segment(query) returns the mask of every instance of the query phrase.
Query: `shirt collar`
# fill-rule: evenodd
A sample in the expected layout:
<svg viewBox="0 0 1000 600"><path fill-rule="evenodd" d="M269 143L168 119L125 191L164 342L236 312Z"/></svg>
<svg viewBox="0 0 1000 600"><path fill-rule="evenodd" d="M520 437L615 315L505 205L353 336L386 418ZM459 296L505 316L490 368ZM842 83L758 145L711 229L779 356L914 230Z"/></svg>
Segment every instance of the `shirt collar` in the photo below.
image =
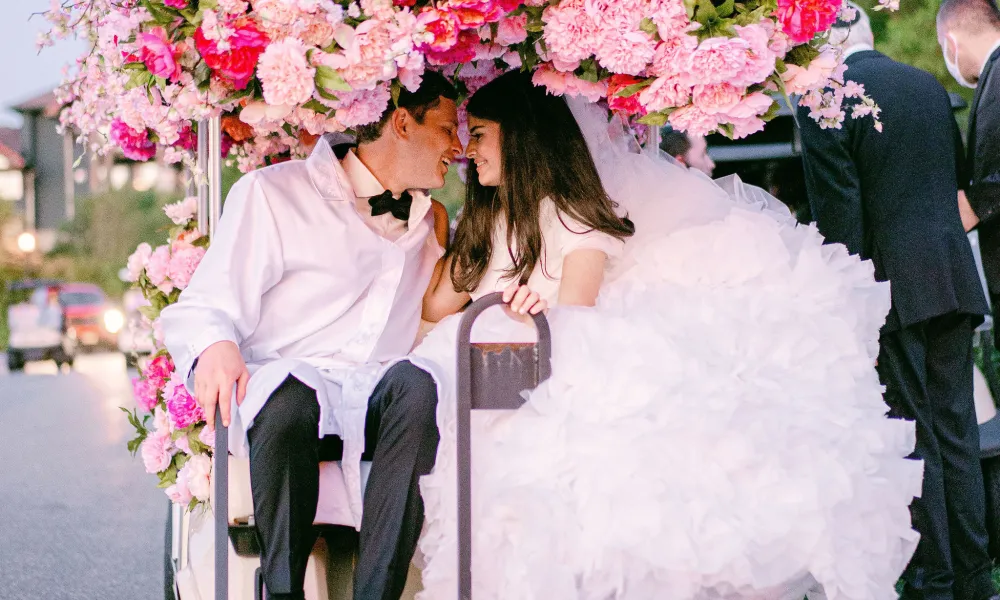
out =
<svg viewBox="0 0 1000 600"><path fill-rule="evenodd" d="M329 143L321 137L306 162L307 170L320 194L328 200L353 201L357 198L368 198L382 193L384 188L365 165L357 157L353 150L349 151L342 161L337 159ZM431 198L424 190L409 190L413 200L407 225L411 229L425 217L431 207Z"/></svg>
<svg viewBox="0 0 1000 600"><path fill-rule="evenodd" d="M1000 49L1000 40L998 40L986 54L982 65L980 70L979 77L981 79L986 69L990 62L990 59L997 50Z"/></svg>
<svg viewBox="0 0 1000 600"><path fill-rule="evenodd" d="M870 51L875 49L871 45L864 43L859 43L853 45L849 47L843 52L842 56L842 60L846 60L850 56L856 53L863 51Z"/></svg>

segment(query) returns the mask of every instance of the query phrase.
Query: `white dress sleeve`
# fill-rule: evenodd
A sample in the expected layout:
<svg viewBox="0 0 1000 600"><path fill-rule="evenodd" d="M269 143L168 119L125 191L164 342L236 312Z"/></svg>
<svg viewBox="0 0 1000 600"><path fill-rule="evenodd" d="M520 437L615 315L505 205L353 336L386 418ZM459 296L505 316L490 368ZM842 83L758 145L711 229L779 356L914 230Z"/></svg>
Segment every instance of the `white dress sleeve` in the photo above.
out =
<svg viewBox="0 0 1000 600"><path fill-rule="evenodd" d="M619 258L623 252L624 242L608 234L594 230L590 227L581 223L563 212L559 211L551 226L557 231L557 238L560 248L560 254L564 257L577 250L589 249L602 251L611 259Z"/></svg>
<svg viewBox="0 0 1000 600"><path fill-rule="evenodd" d="M278 282L283 270L282 247L271 210L255 176L250 174L237 182L229 193L217 231L208 250L176 304L164 308L160 318L165 344L175 363L177 370L189 377L195 361L206 348L219 341L231 341L239 345L256 327L259 320L261 300L264 293Z"/></svg>

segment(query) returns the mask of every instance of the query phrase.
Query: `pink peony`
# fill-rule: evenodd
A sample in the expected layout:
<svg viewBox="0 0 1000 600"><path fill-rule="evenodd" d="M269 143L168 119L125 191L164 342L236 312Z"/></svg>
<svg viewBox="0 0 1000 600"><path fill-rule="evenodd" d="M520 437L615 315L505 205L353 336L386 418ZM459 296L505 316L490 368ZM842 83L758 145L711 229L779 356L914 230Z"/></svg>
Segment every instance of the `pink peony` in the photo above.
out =
<svg viewBox="0 0 1000 600"><path fill-rule="evenodd" d="M198 440L203 444L210 448L214 448L215 444L216 435L215 434L215 429L211 429L206 426L202 428L198 435Z"/></svg>
<svg viewBox="0 0 1000 600"><path fill-rule="evenodd" d="M207 39L202 26L195 31L195 41L197 49L207 65L215 75L231 83L238 90L244 90L253 76L260 56L268 44L268 38L250 18L240 18L226 24L234 30L227 40L228 50L221 50L219 41Z"/></svg>
<svg viewBox="0 0 1000 600"><path fill-rule="evenodd" d="M151 141L147 130L137 131L131 128L120 119L116 118L111 122L110 135L111 141L120 147L125 157L132 160L143 161L151 160L156 154L156 145Z"/></svg>
<svg viewBox="0 0 1000 600"><path fill-rule="evenodd" d="M727 116L733 119L748 119L765 114L771 107L774 101L771 97L762 92L756 92L745 97L735 106L726 112Z"/></svg>
<svg viewBox="0 0 1000 600"><path fill-rule="evenodd" d="M155 474L165 470L170 466L173 454L171 451L173 446L169 432L164 431L162 432L156 432L146 437L141 445L140 452L146 472L151 474Z"/></svg>
<svg viewBox="0 0 1000 600"><path fill-rule="evenodd" d="M527 14L523 14L513 17L506 17L499 22L497 26L497 33L494 43L501 46L509 46L520 43L526 40L528 33L526 29L527 21Z"/></svg>
<svg viewBox="0 0 1000 600"><path fill-rule="evenodd" d="M696 37L685 34L667 38L656 47L649 69L651 74L663 77L676 77L687 72L691 55L698 48L698 41Z"/></svg>
<svg viewBox="0 0 1000 600"><path fill-rule="evenodd" d="M181 68L176 59L177 51L169 41L166 31L161 27L155 27L145 32L139 33L136 40L140 47L139 58L153 75L166 79L175 80L181 76Z"/></svg>
<svg viewBox="0 0 1000 600"><path fill-rule="evenodd" d="M828 30L836 20L842 4L842 0L778 0L778 8L775 15L782 26L783 31L793 44L802 44L808 42L814 38L816 34Z"/></svg>
<svg viewBox="0 0 1000 600"><path fill-rule="evenodd" d="M164 490L169 499L174 503L179 505L186 506L190 503L193 497L188 487L186 478L183 478L178 475L175 484L168 487Z"/></svg>
<svg viewBox="0 0 1000 600"><path fill-rule="evenodd" d="M650 86L642 90L638 95L639 100L648 112L655 112L669 108L673 108L687 105L691 99L692 87L686 80L678 77L659 77Z"/></svg>
<svg viewBox="0 0 1000 600"><path fill-rule="evenodd" d="M769 45L770 41L767 29L760 25L750 25L745 27L734 26L740 38L747 42L748 46L747 53L747 59L745 67L729 82L738 87L747 87L764 81L774 72L776 55Z"/></svg>
<svg viewBox="0 0 1000 600"><path fill-rule="evenodd" d="M558 96L566 95L581 96L592 102L596 102L607 94L607 82L592 82L580 79L571 73L567 73L554 69L550 64L544 64L535 71L532 78L533 83L537 86L544 86L550 94Z"/></svg>
<svg viewBox="0 0 1000 600"><path fill-rule="evenodd" d="M451 12L429 7L421 11L418 17L417 25L425 32L424 38L425 40L420 49L429 51L442 52L448 50L457 43L460 26L458 18Z"/></svg>
<svg viewBox="0 0 1000 600"><path fill-rule="evenodd" d="M186 435L182 435L176 440L174 442L177 449L185 454L190 455L192 454L192 450L190 444Z"/></svg>
<svg viewBox="0 0 1000 600"><path fill-rule="evenodd" d="M559 60L565 63L570 63L588 58L595 52L599 31L598 25L586 10L585 0L565 0L555 5L552 5L543 12L544 27L543 36L550 58Z"/></svg>
<svg viewBox="0 0 1000 600"><path fill-rule="evenodd" d="M695 85L692 95L693 103L698 109L710 114L727 113L739 104L744 92L729 83L720 83L711 85Z"/></svg>
<svg viewBox="0 0 1000 600"><path fill-rule="evenodd" d="M179 249L173 252L168 267L168 276L175 287L182 290L188 286L191 278L206 252L204 248L193 246L187 246Z"/></svg>
<svg viewBox="0 0 1000 600"><path fill-rule="evenodd" d="M146 275L151 284L159 288L164 292L164 285L168 290L173 288L167 280L170 260L170 250L169 246L160 246L153 251L148 260L146 266Z"/></svg>
<svg viewBox="0 0 1000 600"><path fill-rule="evenodd" d="M739 139L760 131L764 130L765 122L761 119L754 116L749 118L731 119L730 121L733 126L733 139Z"/></svg>
<svg viewBox="0 0 1000 600"><path fill-rule="evenodd" d="M128 259L127 263L128 281L133 282L137 282L142 272L146 267L146 265L152 253L152 247L147 243L141 243L133 254Z"/></svg>
<svg viewBox="0 0 1000 600"><path fill-rule="evenodd" d="M681 131L685 131L694 136L704 136L713 132L718 128L719 122L718 115L709 114L701 110L694 106L685 106L671 113L669 117L669 122L674 129Z"/></svg>
<svg viewBox="0 0 1000 600"><path fill-rule="evenodd" d="M633 31L618 29L610 29L601 36L595 55L602 66L615 73L630 75L639 75L647 67L654 56L657 42L643 31Z"/></svg>
<svg viewBox="0 0 1000 600"><path fill-rule="evenodd" d="M157 394L159 387L145 378L138 377L133 379L133 390L136 403L138 407L144 411L148 412L152 412L158 401Z"/></svg>
<svg viewBox="0 0 1000 600"><path fill-rule="evenodd" d="M202 409L188 392L180 375L175 371L166 385L163 393L169 416L174 427L178 429L183 429L204 420L204 414Z"/></svg>
<svg viewBox="0 0 1000 600"><path fill-rule="evenodd" d="M150 361L143 372L143 377L158 389L163 388L174 373L175 367L172 360L168 355L160 354Z"/></svg>
<svg viewBox="0 0 1000 600"><path fill-rule="evenodd" d="M806 68L790 63L786 65L787 69L781 76L787 93L791 94L802 95L810 91L824 87L831 76L835 73L839 64L837 55L833 50L827 50L812 60Z"/></svg>
<svg viewBox="0 0 1000 600"><path fill-rule="evenodd" d="M697 75L698 83L705 84L721 83L730 81L746 67L748 44L745 40L738 38L713 37L702 41L698 47L689 57L686 71Z"/></svg>
<svg viewBox="0 0 1000 600"><path fill-rule="evenodd" d="M163 0L163 3L165 6L177 9L184 9L188 7L188 0Z"/></svg>
<svg viewBox="0 0 1000 600"><path fill-rule="evenodd" d="M608 85L607 96L609 108L617 112L627 115L644 114L645 110L639 98L639 93L635 93L627 97L618 95L618 93L629 86L642 82L644 80L628 75L624 75L616 74L611 76Z"/></svg>
<svg viewBox="0 0 1000 600"><path fill-rule="evenodd" d="M211 458L204 454L199 454L191 457L187 462L178 475L178 481L183 477L191 494L200 501L205 502L209 501L211 497L211 482L212 462Z"/></svg>
<svg viewBox="0 0 1000 600"><path fill-rule="evenodd" d="M264 98L271 105L299 105L308 102L314 93L316 70L309 63L306 57L306 46L300 39L289 37L280 41L271 43L260 57L257 73L262 85Z"/></svg>
<svg viewBox="0 0 1000 600"><path fill-rule="evenodd" d="M370 123L377 121L387 108L391 99L391 91L383 84L372 90L340 93L335 117L340 124L347 128Z"/></svg>

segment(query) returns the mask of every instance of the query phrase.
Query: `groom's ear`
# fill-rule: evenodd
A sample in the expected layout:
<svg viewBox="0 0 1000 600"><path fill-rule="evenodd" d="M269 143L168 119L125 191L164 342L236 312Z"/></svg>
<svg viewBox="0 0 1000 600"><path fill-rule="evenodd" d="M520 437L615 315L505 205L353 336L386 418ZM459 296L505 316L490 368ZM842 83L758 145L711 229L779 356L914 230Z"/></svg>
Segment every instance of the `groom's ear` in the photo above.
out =
<svg viewBox="0 0 1000 600"><path fill-rule="evenodd" d="M392 133L397 139L406 140L410 138L415 121L412 114L405 108L400 107L394 110L390 117L388 125Z"/></svg>

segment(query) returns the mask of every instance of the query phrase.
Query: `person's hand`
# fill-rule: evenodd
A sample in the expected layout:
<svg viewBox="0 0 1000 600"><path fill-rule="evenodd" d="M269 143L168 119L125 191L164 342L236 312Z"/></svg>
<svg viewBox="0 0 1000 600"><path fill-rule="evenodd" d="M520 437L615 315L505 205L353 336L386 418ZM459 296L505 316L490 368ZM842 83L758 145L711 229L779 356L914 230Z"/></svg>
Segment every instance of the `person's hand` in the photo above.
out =
<svg viewBox="0 0 1000 600"><path fill-rule="evenodd" d="M209 430L215 428L216 405L220 407L224 426L229 427L231 409L230 400L234 383L237 387L237 405L241 404L244 398L249 377L249 372L236 344L229 341L221 341L209 346L199 357L195 372L195 399L203 409Z"/></svg>
<svg viewBox="0 0 1000 600"><path fill-rule="evenodd" d="M548 308L547 300L541 299L538 293L533 291L525 285L513 284L504 290L503 295L503 299L509 312L512 316L519 317L538 314Z"/></svg>

